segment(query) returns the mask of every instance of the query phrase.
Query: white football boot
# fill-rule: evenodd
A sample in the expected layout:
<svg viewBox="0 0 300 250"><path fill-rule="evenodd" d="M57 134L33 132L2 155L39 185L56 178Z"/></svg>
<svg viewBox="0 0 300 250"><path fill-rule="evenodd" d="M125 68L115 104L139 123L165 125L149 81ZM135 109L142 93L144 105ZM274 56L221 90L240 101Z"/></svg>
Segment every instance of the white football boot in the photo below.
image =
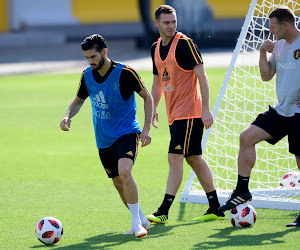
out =
<svg viewBox="0 0 300 250"><path fill-rule="evenodd" d="M147 220L146 222L142 224L143 228L148 232L150 231L150 222ZM131 234L135 234L135 232L133 228L133 226L130 230L122 234L125 234L123 235Z"/></svg>
<svg viewBox="0 0 300 250"><path fill-rule="evenodd" d="M139 238L146 236L147 236L147 230L141 225L143 224L136 224L134 225L133 226L133 227L135 234L136 237Z"/></svg>

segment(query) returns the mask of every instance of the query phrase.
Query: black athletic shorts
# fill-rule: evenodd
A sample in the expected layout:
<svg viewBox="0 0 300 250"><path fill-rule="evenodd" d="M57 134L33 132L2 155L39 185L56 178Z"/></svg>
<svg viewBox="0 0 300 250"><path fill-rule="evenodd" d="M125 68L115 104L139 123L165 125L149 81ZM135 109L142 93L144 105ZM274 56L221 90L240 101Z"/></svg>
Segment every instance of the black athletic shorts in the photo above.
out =
<svg viewBox="0 0 300 250"><path fill-rule="evenodd" d="M138 149L139 135L134 133L135 134L127 134L122 136L109 147L107 148L98 149L100 159L105 170L109 178L113 178L119 176L118 169L118 163L119 159L124 158L128 158L134 161L135 161L138 151Z"/></svg>
<svg viewBox="0 0 300 250"><path fill-rule="evenodd" d="M287 135L289 144L289 152L296 155L300 156L300 113L296 113L293 117L286 117L279 115L273 107L269 105L269 110L261 114L259 114L255 121L252 124L264 130L272 136L273 138L265 141L273 145L274 145L283 138Z"/></svg>
<svg viewBox="0 0 300 250"><path fill-rule="evenodd" d="M202 155L202 149L201 144L203 132L204 127L201 118L193 118L191 119L175 120L172 125L169 126L171 138L169 148L169 153L182 154L186 157L193 155Z"/></svg>

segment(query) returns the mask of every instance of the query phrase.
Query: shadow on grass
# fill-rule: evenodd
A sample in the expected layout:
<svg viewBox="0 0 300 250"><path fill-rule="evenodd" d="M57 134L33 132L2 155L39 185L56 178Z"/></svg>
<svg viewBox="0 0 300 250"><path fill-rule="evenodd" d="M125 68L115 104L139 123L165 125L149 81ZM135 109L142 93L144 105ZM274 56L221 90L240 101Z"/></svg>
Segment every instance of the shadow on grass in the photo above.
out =
<svg viewBox="0 0 300 250"><path fill-rule="evenodd" d="M125 235L117 233L110 233L102 234L92 237L85 239L85 242L77 244L67 246L63 247L59 247L59 243L56 245L49 246L45 245L37 245L30 248L49 248L47 247L58 249L110 249L114 247L120 247L124 244L129 242L144 241L150 240L157 237L170 236L172 228L177 228L183 226L187 226L195 223L185 223L187 224L173 225L155 224L151 226L151 229L148 235L144 238L138 239L133 235Z"/></svg>
<svg viewBox="0 0 300 250"><path fill-rule="evenodd" d="M242 247L249 246L253 247L260 246L260 247L273 245L274 244L282 244L286 242L280 239L292 231L290 228L286 228L284 231L272 233L267 233L256 235L249 235L247 232L247 228L243 228L239 229L231 227L230 228L220 229L214 229L219 232L208 237L219 240L217 241L215 240L204 242L199 243L194 246L194 249L218 249L224 247ZM243 230L245 234L241 235L231 235L232 231L233 232L237 230Z"/></svg>
<svg viewBox="0 0 300 250"><path fill-rule="evenodd" d="M78 244L70 245L64 247L60 247L59 244L50 246L45 245L41 245L32 247L33 248L40 248L44 247L49 248L47 247L58 249L107 249L111 248L115 246L119 246L130 241L136 240L134 236L135 235L126 235L115 233L106 233L104 234L100 234L96 236L88 238L85 239L84 242Z"/></svg>
<svg viewBox="0 0 300 250"><path fill-rule="evenodd" d="M194 245L194 249L219 249L223 247L243 247L248 246L252 247L261 246L261 247L274 244L283 244L286 242L280 239L287 234L296 230L300 228L296 228L292 227L289 228L283 227L281 232L273 232L256 235L249 235L247 232L248 228L235 228L231 226L223 229L214 229L214 231L218 231L217 233L210 235L208 241L199 243ZM181 203L178 216L178 221L183 221L186 213L186 203ZM245 233L241 235L232 235L238 230L243 230L241 231ZM210 221L204 221L199 223L206 223ZM292 215L291 218L295 218L296 215ZM279 218L275 217L274 220Z"/></svg>
<svg viewBox="0 0 300 250"><path fill-rule="evenodd" d="M252 247L261 246L265 246L275 244L283 244L286 242L282 238L287 234L294 231L296 228L283 228L281 232L267 233L256 235L249 235L247 230L250 230L246 228L237 229L230 226L223 229L212 229L212 234L208 236L208 240L198 243L193 246L193 249L219 249L225 247L243 247L248 246ZM138 239L133 235L125 235L118 233L111 233L99 234L99 235L84 239L84 242L77 244L69 245L64 247L60 247L59 244L51 246L41 245L30 247L33 248L42 248L47 247L58 249L105 249L130 247L126 243L133 242L143 241L151 244L152 239L158 238L167 237L169 240L173 233L172 230L176 228L194 225L197 223L191 222L186 223L172 225L170 224L165 225L163 224L157 224L151 225L151 229L147 237ZM185 204L181 204L177 222L184 221L184 214L188 211L185 211ZM241 235L231 235L238 230L240 230L244 233ZM208 222L200 222L204 224Z"/></svg>
<svg viewBox="0 0 300 250"><path fill-rule="evenodd" d="M188 218L184 218L191 210L186 210L187 203L180 203L180 205L178 213L178 217L177 221L180 222L182 222L186 220ZM193 203L192 205L197 205L197 207L193 207L197 210L197 214L199 215L195 216L196 217L205 214L208 208L208 204L197 204ZM188 204L191 205L191 203ZM203 220L202 224L204 222Z"/></svg>

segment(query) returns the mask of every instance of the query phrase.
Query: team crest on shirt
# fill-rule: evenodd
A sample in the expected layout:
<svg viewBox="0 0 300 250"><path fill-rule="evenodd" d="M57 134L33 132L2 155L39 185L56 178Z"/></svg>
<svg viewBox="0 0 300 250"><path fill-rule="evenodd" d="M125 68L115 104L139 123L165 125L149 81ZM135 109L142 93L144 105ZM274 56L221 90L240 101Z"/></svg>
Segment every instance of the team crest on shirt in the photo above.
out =
<svg viewBox="0 0 300 250"><path fill-rule="evenodd" d="M297 60L300 56L300 49L298 49L294 51L294 58Z"/></svg>
<svg viewBox="0 0 300 250"><path fill-rule="evenodd" d="M166 68L165 67L162 77L162 81L169 81L170 79L169 73L168 73Z"/></svg>

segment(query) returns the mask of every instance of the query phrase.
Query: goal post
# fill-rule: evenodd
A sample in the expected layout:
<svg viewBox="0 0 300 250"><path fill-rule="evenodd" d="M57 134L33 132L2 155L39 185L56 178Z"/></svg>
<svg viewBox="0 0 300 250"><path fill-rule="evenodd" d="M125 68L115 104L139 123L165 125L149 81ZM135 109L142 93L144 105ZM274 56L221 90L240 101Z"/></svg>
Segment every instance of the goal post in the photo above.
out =
<svg viewBox="0 0 300 250"><path fill-rule="evenodd" d="M292 9L296 16L296 25L299 26L300 3L296 0L252 0L237 42L234 52L213 111L214 123L212 127L205 132L202 142L203 156L212 170L215 184L221 205L225 202L236 185L237 175L237 161L239 149L239 134L252 123L259 113L265 112L269 105L275 105L277 101L275 77L270 82L262 82L258 66L259 58L259 49L263 41L267 39L274 40L273 36L269 32L269 13L279 5L285 5ZM253 196L252 205L256 208L267 208L289 210L300 210L300 187L282 188L279 184L281 178L286 172L298 171L296 166L295 157L288 152L288 143L286 137L274 146L263 141L256 145L257 159L250 178L250 189ZM192 170L190 176L180 197L180 202L208 203L205 193Z"/></svg>

